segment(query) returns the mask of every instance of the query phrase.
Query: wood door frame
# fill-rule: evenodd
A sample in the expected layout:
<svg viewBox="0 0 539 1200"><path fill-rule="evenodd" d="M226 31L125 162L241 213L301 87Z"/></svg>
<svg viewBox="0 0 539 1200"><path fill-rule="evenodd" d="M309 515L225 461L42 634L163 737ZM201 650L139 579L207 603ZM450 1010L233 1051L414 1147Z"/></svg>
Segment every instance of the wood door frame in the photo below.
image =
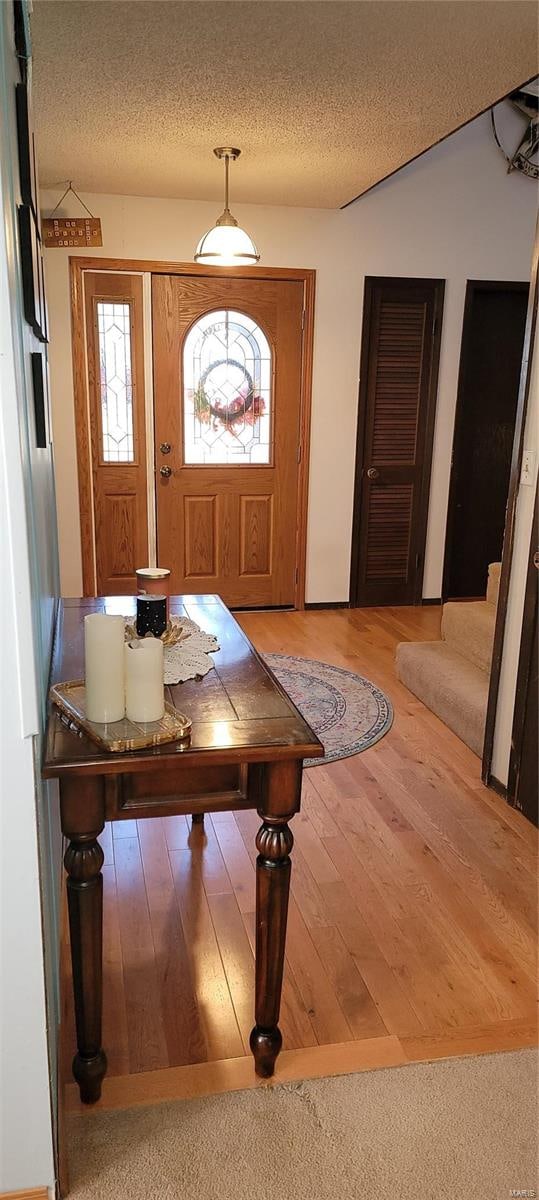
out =
<svg viewBox="0 0 539 1200"><path fill-rule="evenodd" d="M89 427L83 277L85 271L100 271L222 278L229 277L264 280L298 281L304 284L304 312L300 396L300 432L297 495L295 609L303 611L305 604L307 527L314 332L314 314L316 271L311 269L241 266L224 269L196 263L180 263L164 260L124 259L69 255L74 403L77 455L83 586L84 596L95 596L95 550L93 528L93 497Z"/></svg>
<svg viewBox="0 0 539 1200"><path fill-rule="evenodd" d="M421 603L432 463L434 432L437 402L440 351L445 287L445 279L420 277L365 276L361 341L354 491L349 602L351 607L358 607L360 546L361 499L366 433L369 352L375 287L384 283L397 286L407 283L417 286L428 282L434 284L434 329L425 436L425 454L421 496L421 511L419 528L423 570L420 581L416 577L414 593L414 604Z"/></svg>
<svg viewBox="0 0 539 1200"><path fill-rule="evenodd" d="M539 220L536 227L531 274L521 370L506 513L500 579L487 707L482 763L482 779L486 786L503 786L492 774L494 739L504 642L506 617L514 545L516 514L523 454L525 428L531 382L533 354L539 352L535 344L539 289Z"/></svg>
<svg viewBox="0 0 539 1200"><path fill-rule="evenodd" d="M538 540L538 514L539 488L536 482L535 495L535 507L530 538L530 551L527 574L516 688L507 789L507 798L514 807L517 797L524 736L524 727L530 677L532 666L532 652L536 626L538 619L538 573L534 561L534 555Z"/></svg>
<svg viewBox="0 0 539 1200"><path fill-rule="evenodd" d="M446 524L446 531L442 588L442 603L449 595L449 582L454 539L454 522L452 518L457 493L456 488L455 453L462 431L464 416L466 378L469 364L471 345L471 319L475 294L480 291L494 291L502 289L515 292L528 292L530 283L523 281L487 280L467 279L461 338L456 406L451 458L451 467Z"/></svg>

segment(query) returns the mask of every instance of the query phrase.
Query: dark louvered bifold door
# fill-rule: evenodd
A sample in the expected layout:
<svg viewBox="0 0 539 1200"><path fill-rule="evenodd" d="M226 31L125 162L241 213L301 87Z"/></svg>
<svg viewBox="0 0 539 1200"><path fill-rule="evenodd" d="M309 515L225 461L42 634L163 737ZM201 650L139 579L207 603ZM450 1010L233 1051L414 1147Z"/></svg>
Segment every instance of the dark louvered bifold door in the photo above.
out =
<svg viewBox="0 0 539 1200"><path fill-rule="evenodd" d="M440 316L443 298L443 281L378 279L367 280L361 372L358 461L354 531L355 602L361 605L408 604L420 601L421 593L435 405Z"/></svg>

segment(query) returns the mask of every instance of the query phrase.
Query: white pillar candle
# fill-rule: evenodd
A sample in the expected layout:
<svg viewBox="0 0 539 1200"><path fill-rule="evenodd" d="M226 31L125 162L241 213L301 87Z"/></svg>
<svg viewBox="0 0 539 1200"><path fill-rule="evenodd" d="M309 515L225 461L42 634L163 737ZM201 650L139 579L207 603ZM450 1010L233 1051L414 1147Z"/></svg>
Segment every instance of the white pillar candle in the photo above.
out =
<svg viewBox="0 0 539 1200"><path fill-rule="evenodd" d="M164 714L164 675L163 644L160 639L149 637L130 642L125 645L126 714L131 721L146 723L160 720Z"/></svg>
<svg viewBox="0 0 539 1200"><path fill-rule="evenodd" d="M85 617L84 623L85 645L85 679L86 713L89 720L98 723L111 723L122 719L125 715L124 649L125 633L124 618L120 615L112 615L96 613Z"/></svg>

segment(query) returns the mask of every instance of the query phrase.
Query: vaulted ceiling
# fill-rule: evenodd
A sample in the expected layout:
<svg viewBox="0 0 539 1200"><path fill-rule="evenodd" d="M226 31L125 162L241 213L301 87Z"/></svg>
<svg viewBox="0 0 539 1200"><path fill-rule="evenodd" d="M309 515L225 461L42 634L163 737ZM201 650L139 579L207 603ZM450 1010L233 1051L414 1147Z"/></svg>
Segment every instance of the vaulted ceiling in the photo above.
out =
<svg viewBox="0 0 539 1200"><path fill-rule="evenodd" d="M537 7L533 0L302 0L164 0L34 0L32 31L34 59L34 102L42 185L58 185L71 178L79 190L181 198L216 199L222 195L222 169L212 154L213 146L231 144L243 149L232 176L232 201L326 207L344 205L537 73Z"/></svg>

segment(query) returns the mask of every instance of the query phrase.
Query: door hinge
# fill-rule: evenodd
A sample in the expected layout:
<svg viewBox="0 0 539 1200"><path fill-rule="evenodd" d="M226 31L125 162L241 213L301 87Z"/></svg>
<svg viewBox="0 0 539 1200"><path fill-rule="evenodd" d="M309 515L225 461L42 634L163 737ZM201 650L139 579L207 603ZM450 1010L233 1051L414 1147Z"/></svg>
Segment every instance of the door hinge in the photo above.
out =
<svg viewBox="0 0 539 1200"><path fill-rule="evenodd" d="M421 560L421 554L418 552L415 557L415 570L417 571L419 568Z"/></svg>
<svg viewBox="0 0 539 1200"><path fill-rule="evenodd" d="M302 447L301 443L298 444L297 455L297 461L298 465L301 461L302 457Z"/></svg>
<svg viewBox="0 0 539 1200"><path fill-rule="evenodd" d="M302 311L301 324L301 328L303 332L305 325L306 311L304 308Z"/></svg>

